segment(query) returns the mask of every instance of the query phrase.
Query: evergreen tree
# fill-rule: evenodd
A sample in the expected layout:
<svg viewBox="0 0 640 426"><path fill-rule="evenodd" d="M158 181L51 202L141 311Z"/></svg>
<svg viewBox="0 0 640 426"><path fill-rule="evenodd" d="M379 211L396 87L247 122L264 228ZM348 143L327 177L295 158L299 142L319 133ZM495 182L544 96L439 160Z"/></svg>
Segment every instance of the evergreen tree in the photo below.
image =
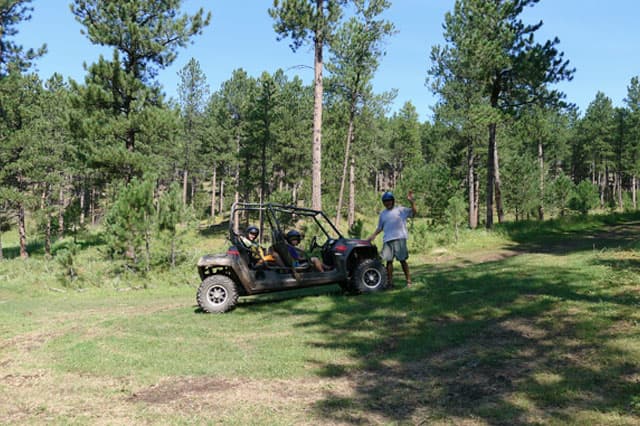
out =
<svg viewBox="0 0 640 426"><path fill-rule="evenodd" d="M534 35L542 27L542 22L532 25L525 25L519 18L525 7L534 5L540 0L502 0L490 2L482 0L457 0L453 12L446 13L444 26L446 45L433 47L432 58L435 64L430 73L436 80L436 87L445 88L451 80L470 83L480 96L481 101L495 111L490 120L488 128L487 183L487 211L486 226L490 229L493 225L494 195L499 221L503 218L496 133L501 114L516 109L521 105L533 102L556 102L562 97L561 93L548 89L550 84L572 77L573 72L556 47L559 42L557 38L541 44L535 42Z"/></svg>
<svg viewBox="0 0 640 426"><path fill-rule="evenodd" d="M371 96L371 81L378 66L379 58L384 54L383 45L384 38L392 34L395 28L389 21L377 18L391 5L387 0L375 0L368 2L361 0L356 0L356 15L343 24L337 31L330 45L333 60L327 65L328 70L332 73L335 90L344 100L348 105L348 122L340 187L338 193L337 209L335 223L339 225L342 209L344 188L347 177L347 166L355 167L355 160L351 154L351 145L355 138L355 119L359 111ZM353 218L353 212L348 215ZM349 227L354 224L350 222Z"/></svg>
<svg viewBox="0 0 640 426"><path fill-rule="evenodd" d="M114 53L110 61L101 56L97 62L89 67L85 90L81 91L88 111L94 114L92 122L98 124L98 130L93 131L99 139L105 140L108 148L102 150L102 159L116 170L123 171L127 179L140 174L145 162L145 147L138 146L142 128L146 117L144 108L161 105L160 87L154 81L159 69L167 67L175 60L178 49L185 46L194 35L200 34L210 19L210 14L205 15L202 9L190 16L186 14L178 15L182 0L172 0L160 2L149 0L117 1L105 2L98 0L75 0L70 9L77 20L86 27L85 33L92 43L114 47ZM124 151L114 146L118 142L124 146Z"/></svg>
<svg viewBox="0 0 640 426"><path fill-rule="evenodd" d="M193 58L179 72L180 81L178 92L184 126L183 147L184 156L183 175L183 202L186 206L188 196L187 189L189 172L193 172L198 159L197 157L203 137L204 127L203 119L207 101L209 97L209 88L206 82L206 77L202 71L198 61Z"/></svg>
<svg viewBox="0 0 640 426"><path fill-rule="evenodd" d="M615 124L615 112L611 100L603 92L598 92L594 100L589 105L579 125L580 142L585 153L586 158L589 164L591 183L598 185L600 197L600 204L603 208L606 200L610 200L609 175L614 160L613 139Z"/></svg>
<svg viewBox="0 0 640 426"><path fill-rule="evenodd" d="M274 28L280 39L288 37L292 39L291 47L294 52L307 42L312 42L314 49L314 98L313 121L312 168L312 209L322 210L322 199L321 195L322 185L321 175L322 159L322 119L323 97L323 51L326 44L330 42L336 26L342 15L342 7L347 0L274 0L273 7L269 9L269 14L275 21Z"/></svg>
<svg viewBox="0 0 640 426"><path fill-rule="evenodd" d="M11 211L16 211L21 256L24 260L29 256L27 249L26 211L37 202L33 192L37 181L33 180L38 168L37 161L42 159L37 152L37 145L38 137L32 124L40 114L39 105L42 88L40 80L34 75L24 75L12 70L7 76L0 78L0 136L3 142L0 146L0 186L2 190L0 201L8 203Z"/></svg>
<svg viewBox="0 0 640 426"><path fill-rule="evenodd" d="M10 68L14 68L17 71L22 72L28 70L31 66L34 60L46 53L46 44L37 49L30 48L25 51L24 47L15 43L12 39L18 32L18 25L23 22L31 19L30 13L34 10L29 4L33 0L0 0L0 77L5 76L9 73Z"/></svg>
<svg viewBox="0 0 640 426"><path fill-rule="evenodd" d="M640 78L637 76L632 78L627 89L627 95L625 102L629 111L628 121L629 129L629 142L625 156L626 161L625 168L631 176L631 182L632 200L633 208L637 210L637 200L638 176L640 173Z"/></svg>
<svg viewBox="0 0 640 426"><path fill-rule="evenodd" d="M170 252L169 256L171 268L176 266L176 243L178 226L184 218L185 214L183 203L181 201L180 189L176 182L170 186L169 190L162 195L159 200L157 225L159 230L167 233L170 240Z"/></svg>
<svg viewBox="0 0 640 426"><path fill-rule="evenodd" d="M150 268L150 253L151 231L153 227L153 219L155 211L153 203L153 198L155 185L153 179L141 180L135 178L127 185L121 185L117 191L117 196L106 216L104 222L104 237L107 244L109 256L113 259L121 259L125 261L125 267L132 271L138 271L141 267L147 272Z"/></svg>

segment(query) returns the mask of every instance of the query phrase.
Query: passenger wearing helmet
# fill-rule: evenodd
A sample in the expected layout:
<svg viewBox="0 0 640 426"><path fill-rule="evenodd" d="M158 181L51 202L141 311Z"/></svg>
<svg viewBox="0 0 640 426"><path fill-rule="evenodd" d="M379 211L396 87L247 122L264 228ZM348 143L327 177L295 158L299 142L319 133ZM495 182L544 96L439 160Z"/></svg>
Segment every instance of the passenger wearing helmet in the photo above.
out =
<svg viewBox="0 0 640 426"><path fill-rule="evenodd" d="M259 235L259 230L256 226L250 225L245 231L245 236L241 235L239 238L242 244L250 251L251 257L250 261L252 266L256 266L264 264L266 262L272 262L276 260L271 254L265 254L264 248L259 243L257 239Z"/></svg>
<svg viewBox="0 0 640 426"><path fill-rule="evenodd" d="M411 277L407 262L408 256L408 251L406 241L408 237L406 222L409 217L414 217L417 212L412 191L408 191L407 200L411 203L411 208L400 206L395 207L395 198L393 193L387 191L382 195L381 199L386 209L380 213L377 229L367 240L370 242L374 240L380 232L384 231L383 242L383 247L381 253L382 258L386 261L386 266L389 285L393 287L392 275L393 273L393 259L400 261L407 283L407 287L411 287Z"/></svg>
<svg viewBox="0 0 640 426"><path fill-rule="evenodd" d="M286 236L288 252L292 260L292 267L301 267L310 262L317 271L324 272L327 267L316 257L308 257L305 251L299 246L302 236L300 232L294 229L287 232Z"/></svg>

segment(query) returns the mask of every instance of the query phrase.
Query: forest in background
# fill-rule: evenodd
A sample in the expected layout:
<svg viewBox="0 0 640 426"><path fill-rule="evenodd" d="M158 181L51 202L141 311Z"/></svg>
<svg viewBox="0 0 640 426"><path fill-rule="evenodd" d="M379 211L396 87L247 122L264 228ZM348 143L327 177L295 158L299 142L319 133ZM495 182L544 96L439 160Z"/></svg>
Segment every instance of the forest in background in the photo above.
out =
<svg viewBox="0 0 640 426"><path fill-rule="evenodd" d="M274 34L294 48L313 46L316 79L310 84L279 71L253 76L238 68L220 87L212 91L196 57L180 71L179 99L165 99L156 77L210 21L210 14L202 9L190 16L180 12L182 2L74 0L69 10L85 28L89 43L113 47L113 55L87 65L84 82L66 81L58 73L43 81L31 68L47 47L25 48L11 42L32 9L31 0L10 0L0 3L2 26L0 60L0 252L3 232L18 230L21 257L28 258L27 240L42 239L46 255L51 257L51 241L92 225L101 225L107 248L105 255L132 270L148 271L151 242L171 240L194 218L212 224L221 221L233 201L277 202L324 209L345 229L357 225L359 217L375 216L380 207L379 196L382 191L415 192L420 213L434 226L492 227L495 222L584 214L593 209L636 210L640 153L640 82L637 76L627 83L625 107L615 107L605 93L599 93L582 114L553 84L571 79L575 71L563 56L558 39L538 41L534 36L542 23L525 24L519 17L525 8L536 4L537 0L458 0L444 19L445 43L424 54L430 69L420 71L439 100L429 121L421 122L416 107L409 102L394 113L389 112L394 93L374 93L371 82L395 26L381 17L390 0L281 0L265 11L274 18Z"/></svg>

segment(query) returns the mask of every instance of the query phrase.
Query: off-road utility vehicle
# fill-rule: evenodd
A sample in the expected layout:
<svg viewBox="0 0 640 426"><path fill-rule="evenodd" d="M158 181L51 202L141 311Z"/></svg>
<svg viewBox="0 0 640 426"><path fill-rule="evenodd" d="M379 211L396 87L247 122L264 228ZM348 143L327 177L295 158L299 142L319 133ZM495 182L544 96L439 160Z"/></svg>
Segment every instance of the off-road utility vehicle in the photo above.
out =
<svg viewBox="0 0 640 426"><path fill-rule="evenodd" d="M205 312L220 313L233 309L237 302L238 297L314 286L338 284L346 291L354 293L365 293L383 290L387 285L386 271L379 258L377 248L366 240L345 238L322 211L278 204L237 203L232 206L229 223L229 238L232 244L225 254L204 255L196 264L202 281L197 292L197 303ZM325 267L323 272L316 270L310 262L299 265L292 259L285 234L294 228L311 237L308 244L303 244L309 253L313 253L321 260ZM260 245L270 252L277 261L268 261L257 265L252 260L250 250L242 240L243 231L252 225L260 228Z"/></svg>

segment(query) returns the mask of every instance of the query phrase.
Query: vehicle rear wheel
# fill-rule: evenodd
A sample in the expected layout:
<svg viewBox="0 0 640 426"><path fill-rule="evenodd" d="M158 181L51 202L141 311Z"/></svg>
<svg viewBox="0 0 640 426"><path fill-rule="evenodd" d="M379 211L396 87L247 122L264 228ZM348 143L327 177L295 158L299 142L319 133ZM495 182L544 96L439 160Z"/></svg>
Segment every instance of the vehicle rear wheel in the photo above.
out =
<svg viewBox="0 0 640 426"><path fill-rule="evenodd" d="M227 276L223 275L211 275L203 280L197 292L197 302L201 309L210 313L222 313L233 309L237 303L238 293L235 282Z"/></svg>
<svg viewBox="0 0 640 426"><path fill-rule="evenodd" d="M352 279L352 288L359 293L368 293L381 291L386 288L387 282L386 270L378 259L366 259L359 264L354 273Z"/></svg>

